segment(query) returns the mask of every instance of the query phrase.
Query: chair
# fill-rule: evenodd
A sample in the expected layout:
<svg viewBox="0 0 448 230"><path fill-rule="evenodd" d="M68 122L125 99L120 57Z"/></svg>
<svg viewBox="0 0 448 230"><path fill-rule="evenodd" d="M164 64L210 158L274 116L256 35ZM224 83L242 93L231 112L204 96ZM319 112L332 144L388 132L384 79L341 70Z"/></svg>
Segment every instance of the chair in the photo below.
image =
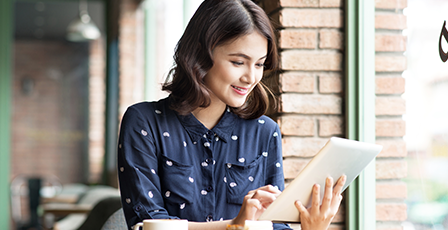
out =
<svg viewBox="0 0 448 230"><path fill-rule="evenodd" d="M102 230L126 230L127 228L126 220L124 214L123 210L121 207L120 209L113 213L112 216L109 217L101 229Z"/></svg>
<svg viewBox="0 0 448 230"><path fill-rule="evenodd" d="M121 210L121 200L120 196L116 197L109 197L102 200L94 207L83 224L77 230L82 230L101 229L108 219L112 217L117 211ZM126 230L127 227L123 228L116 228L120 225L115 225L113 229L122 229ZM124 220L124 214L123 217Z"/></svg>
<svg viewBox="0 0 448 230"><path fill-rule="evenodd" d="M43 206L45 216L46 214L52 214L57 216L68 215L55 223L53 229L58 230L100 229L109 216L110 216L121 207L120 195L117 188L106 186L95 186L87 191L79 200L76 204L47 204Z"/></svg>

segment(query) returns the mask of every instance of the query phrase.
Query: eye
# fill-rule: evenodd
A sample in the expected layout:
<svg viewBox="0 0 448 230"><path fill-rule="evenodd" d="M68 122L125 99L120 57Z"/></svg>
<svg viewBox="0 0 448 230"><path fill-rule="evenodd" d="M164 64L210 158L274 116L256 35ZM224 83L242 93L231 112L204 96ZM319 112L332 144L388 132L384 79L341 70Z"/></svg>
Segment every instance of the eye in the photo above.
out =
<svg viewBox="0 0 448 230"><path fill-rule="evenodd" d="M243 62L235 61L231 61L231 63L237 66L243 65L244 63Z"/></svg>
<svg viewBox="0 0 448 230"><path fill-rule="evenodd" d="M264 68L265 67L264 63L260 63L256 64L257 67Z"/></svg>

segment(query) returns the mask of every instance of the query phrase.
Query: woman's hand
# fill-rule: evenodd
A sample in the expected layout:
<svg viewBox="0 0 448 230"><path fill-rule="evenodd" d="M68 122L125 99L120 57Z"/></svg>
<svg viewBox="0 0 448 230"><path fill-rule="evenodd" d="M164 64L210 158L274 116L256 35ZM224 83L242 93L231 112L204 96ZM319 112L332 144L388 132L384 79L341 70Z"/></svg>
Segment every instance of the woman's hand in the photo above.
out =
<svg viewBox="0 0 448 230"><path fill-rule="evenodd" d="M301 226L303 230L323 230L328 228L332 220L336 214L339 208L342 198L341 191L346 181L346 176L344 175L339 178L339 179L333 191L333 178L328 177L326 181L326 185L322 205L319 205L320 199L320 186L317 184L313 186L312 205L307 209L298 201L294 202L296 207L300 213Z"/></svg>
<svg viewBox="0 0 448 230"><path fill-rule="evenodd" d="M280 195L281 191L275 187L271 185L267 185L251 191L244 197L244 200L238 216L233 219L232 224L244 225L245 220L257 220L270 204Z"/></svg>

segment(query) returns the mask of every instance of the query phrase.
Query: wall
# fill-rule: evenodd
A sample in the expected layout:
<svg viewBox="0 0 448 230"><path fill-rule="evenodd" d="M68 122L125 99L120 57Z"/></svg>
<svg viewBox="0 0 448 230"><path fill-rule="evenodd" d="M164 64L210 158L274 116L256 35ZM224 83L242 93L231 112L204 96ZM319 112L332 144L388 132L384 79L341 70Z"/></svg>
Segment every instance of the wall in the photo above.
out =
<svg viewBox="0 0 448 230"><path fill-rule="evenodd" d="M274 89L278 94L280 104L276 116L282 132L284 163L284 171L286 182L291 181L327 141L330 136L344 136L343 94L343 59L344 55L343 30L343 6L341 1L297 1L287 0L273 1L265 0L260 3L273 20L278 30L281 65L281 72L278 76L278 89ZM344 205L342 205L330 229L342 229L344 225ZM300 229L299 225L291 225L296 229Z"/></svg>
<svg viewBox="0 0 448 230"><path fill-rule="evenodd" d="M105 101L106 97L105 86L105 45L104 38L102 37L97 40L90 42L89 57L89 125L88 133L89 139L88 151L89 155L88 165L89 171L87 181L91 183L96 183L100 182L102 173L105 141Z"/></svg>
<svg viewBox="0 0 448 230"><path fill-rule="evenodd" d="M376 56L375 60L376 82L376 135L377 143L383 145L383 150L377 158L376 167L376 176L377 180L376 189L377 206L376 209L377 229L397 230L402 229L401 222L407 219L406 206L404 202L407 196L407 191L406 184L401 180L407 176L407 165L405 159L407 153L406 149L406 145L402 137L406 134L405 123L402 116L406 112L405 101L401 96L405 90L405 81L401 74L407 67L406 59L403 53L406 49L406 37L402 35L402 30L406 29L406 16L403 15L403 10L407 5L407 0L376 0L375 29L376 29L375 40L375 44Z"/></svg>
<svg viewBox="0 0 448 230"><path fill-rule="evenodd" d="M139 1L129 0L120 0L119 33L119 97L119 116L121 121L121 117L129 106L144 99L144 57L144 35L143 31L144 25L144 16L142 12L141 4Z"/></svg>
<svg viewBox="0 0 448 230"><path fill-rule="evenodd" d="M281 62L281 73L277 76L272 77L268 81L278 96L280 104L279 110L271 116L277 117L282 131L283 139L284 171L287 182L294 178L313 156L331 136L345 136L344 111L344 3L340 0L264 0L259 3L272 18L278 30ZM406 5L406 0L376 0L375 33L376 61L376 131L377 143L383 145L384 149L377 158L376 169L376 192L377 204L376 211L377 229L402 229L401 222L406 220L406 184L400 180L406 177L407 166L405 161L406 147L402 137L405 133L405 123L402 116L405 112L405 103L401 96L404 92L404 80L400 75L406 68L406 60L403 54L406 47L406 38L400 34L406 26L406 19L402 12ZM333 229L344 229L344 206L342 206L331 227ZM300 227L294 224L295 229Z"/></svg>
<svg viewBox="0 0 448 230"><path fill-rule="evenodd" d="M12 178L19 175L47 176L56 176L64 183L81 182L83 173L82 163L85 159L87 144L87 114L88 56L89 48L87 44L77 44L55 41L19 40L14 43L14 65L12 115L11 174Z"/></svg>

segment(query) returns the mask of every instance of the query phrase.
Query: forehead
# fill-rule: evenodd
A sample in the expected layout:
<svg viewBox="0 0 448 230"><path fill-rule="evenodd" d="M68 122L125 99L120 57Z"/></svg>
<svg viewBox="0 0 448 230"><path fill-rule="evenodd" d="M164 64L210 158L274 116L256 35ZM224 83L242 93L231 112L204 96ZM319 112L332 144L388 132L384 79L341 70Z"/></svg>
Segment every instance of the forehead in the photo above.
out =
<svg viewBox="0 0 448 230"><path fill-rule="evenodd" d="M215 48L213 53L219 54L230 55L228 54L239 53L244 54L253 58L257 58L257 59L261 57L266 56L268 43L266 38L258 32L254 31L246 35L241 36L229 42L223 44Z"/></svg>

